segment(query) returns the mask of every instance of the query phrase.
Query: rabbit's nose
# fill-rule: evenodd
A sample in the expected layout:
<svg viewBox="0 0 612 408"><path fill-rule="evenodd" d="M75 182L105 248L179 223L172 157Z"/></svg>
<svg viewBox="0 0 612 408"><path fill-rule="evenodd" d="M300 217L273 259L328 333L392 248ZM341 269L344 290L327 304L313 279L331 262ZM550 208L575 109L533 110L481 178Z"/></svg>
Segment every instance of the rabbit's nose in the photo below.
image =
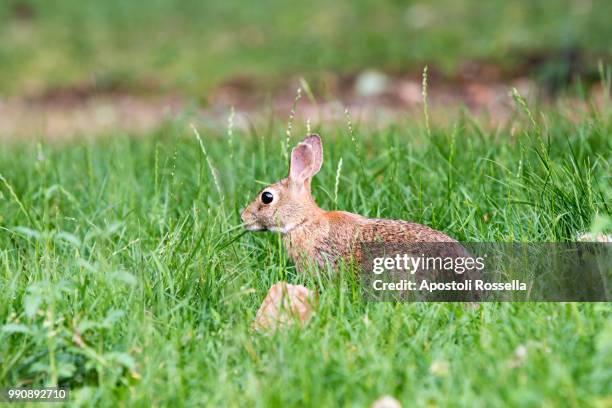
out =
<svg viewBox="0 0 612 408"><path fill-rule="evenodd" d="M241 210L240 208L240 217L243 222L246 222L246 208L242 208Z"/></svg>

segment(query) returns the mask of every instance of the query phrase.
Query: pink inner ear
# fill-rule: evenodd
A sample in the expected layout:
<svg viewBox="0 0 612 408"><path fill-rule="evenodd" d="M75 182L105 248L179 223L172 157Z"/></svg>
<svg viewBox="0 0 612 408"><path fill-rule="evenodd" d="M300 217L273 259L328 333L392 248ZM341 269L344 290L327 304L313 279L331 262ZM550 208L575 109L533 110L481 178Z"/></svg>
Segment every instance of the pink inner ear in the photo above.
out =
<svg viewBox="0 0 612 408"><path fill-rule="evenodd" d="M289 175L292 180L299 183L303 182L310 176L313 158L313 153L311 147L300 142L292 151Z"/></svg>
<svg viewBox="0 0 612 408"><path fill-rule="evenodd" d="M312 165L313 173L312 175L316 174L320 169L322 165L323 157L323 152L321 140L318 135L313 134L305 138L302 142L307 144L311 147L313 155Z"/></svg>

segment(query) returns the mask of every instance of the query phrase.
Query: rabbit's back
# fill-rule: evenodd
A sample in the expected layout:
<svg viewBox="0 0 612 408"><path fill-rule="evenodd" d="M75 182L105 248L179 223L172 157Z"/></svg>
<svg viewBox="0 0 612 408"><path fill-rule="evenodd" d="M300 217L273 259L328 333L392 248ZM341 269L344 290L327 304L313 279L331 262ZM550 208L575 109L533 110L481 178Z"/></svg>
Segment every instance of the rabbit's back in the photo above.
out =
<svg viewBox="0 0 612 408"><path fill-rule="evenodd" d="M327 264L336 265L339 261L360 260L360 244L372 242L392 243L396 244L405 243L430 242L457 242L443 233L432 229L424 225L401 220L377 219L369 219L360 215L341 211L328 211L323 213L284 236L285 244L290 256L299 267L305 263L314 263L322 268Z"/></svg>
<svg viewBox="0 0 612 408"><path fill-rule="evenodd" d="M369 219L360 227L360 242L375 242L398 243L433 242L457 242L445 234L424 225L402 220L376 219Z"/></svg>

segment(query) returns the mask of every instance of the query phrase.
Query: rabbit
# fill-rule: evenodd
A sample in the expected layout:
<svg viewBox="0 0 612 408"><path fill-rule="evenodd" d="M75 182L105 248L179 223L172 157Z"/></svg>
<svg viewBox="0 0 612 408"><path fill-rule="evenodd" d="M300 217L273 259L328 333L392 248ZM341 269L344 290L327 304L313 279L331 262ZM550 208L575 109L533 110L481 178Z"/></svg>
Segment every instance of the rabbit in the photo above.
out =
<svg viewBox="0 0 612 408"><path fill-rule="evenodd" d="M246 228L250 231L269 231L280 232L283 236L283 242L298 271L305 270L310 262L321 268L328 264L337 265L339 261L353 259L359 261L362 257L360 244L370 242L397 243L426 243L439 242L458 243L446 234L423 225L402 220L374 219L343 211L327 211L318 207L311 194L311 180L320 171L323 161L323 148L321 138L314 134L306 137L292 149L288 176L281 180L264 188L257 196L240 214Z"/></svg>

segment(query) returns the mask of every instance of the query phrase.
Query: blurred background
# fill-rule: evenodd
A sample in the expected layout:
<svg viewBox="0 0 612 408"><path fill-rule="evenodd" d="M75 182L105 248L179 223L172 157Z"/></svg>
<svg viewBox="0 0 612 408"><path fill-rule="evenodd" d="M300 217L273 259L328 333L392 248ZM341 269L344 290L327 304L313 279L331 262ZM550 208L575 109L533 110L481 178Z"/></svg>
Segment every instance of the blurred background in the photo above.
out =
<svg viewBox="0 0 612 408"><path fill-rule="evenodd" d="M0 1L0 131L2 136L38 133L53 136L119 126L134 130L146 130L175 113L191 110L216 117L216 112L226 115L231 106L249 113L267 106L284 114L290 109L298 86L303 87L306 103L316 103L318 109L327 104L405 112L422 104L421 85L423 68L427 64L430 98L433 107L464 106L471 110L485 112L494 119L504 117L510 86L544 101L564 97L578 97L599 92L601 67L609 63L612 50L611 0L571 0L491 1L463 0L411 1L375 0L289 2L278 0L243 1L227 0L150 0L144 1L4 0Z"/></svg>

